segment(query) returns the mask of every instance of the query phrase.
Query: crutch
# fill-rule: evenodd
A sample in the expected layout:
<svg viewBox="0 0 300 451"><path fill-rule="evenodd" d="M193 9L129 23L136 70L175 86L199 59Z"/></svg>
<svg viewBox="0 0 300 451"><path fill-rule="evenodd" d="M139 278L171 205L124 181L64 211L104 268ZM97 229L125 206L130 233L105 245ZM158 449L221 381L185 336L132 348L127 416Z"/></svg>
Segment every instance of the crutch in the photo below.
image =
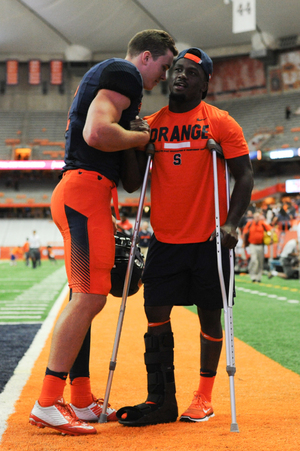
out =
<svg viewBox="0 0 300 451"><path fill-rule="evenodd" d="M232 248L229 252L230 270L230 279L228 297L227 296L224 280L222 265L221 242L220 217L219 212L219 197L218 184L217 161L217 154L223 157L223 153L220 145L216 143L213 139L209 139L207 143L207 148L212 151L213 165L214 187L215 218L216 222L216 242L217 252L218 270L222 295L223 300L224 318L226 349L226 370L229 377L231 414L231 432L240 432L236 420L235 390L234 383L234 376L236 371L235 362L234 342L233 321L232 311L233 301L234 267L234 258ZM227 211L229 210L230 198L230 186L228 166L225 159L226 195L227 193Z"/></svg>
<svg viewBox="0 0 300 451"><path fill-rule="evenodd" d="M136 218L135 222L130 251L129 259L126 272L122 295L122 298L117 326L112 355L109 366L109 372L105 395L101 414L98 421L100 423L107 423L107 416L106 412L112 383L113 376L116 365L116 361L119 344L126 305L133 269L135 257L135 250L142 214L147 185L148 173L149 175L151 160L155 151L153 143L149 143L147 146L146 152L148 156L146 168L142 186Z"/></svg>

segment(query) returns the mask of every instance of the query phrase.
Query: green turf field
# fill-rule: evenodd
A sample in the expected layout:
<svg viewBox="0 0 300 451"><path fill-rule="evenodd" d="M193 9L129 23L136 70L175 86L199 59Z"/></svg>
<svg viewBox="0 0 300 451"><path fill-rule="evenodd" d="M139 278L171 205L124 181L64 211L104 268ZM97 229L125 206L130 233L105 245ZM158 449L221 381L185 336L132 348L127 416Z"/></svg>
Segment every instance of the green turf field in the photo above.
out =
<svg viewBox="0 0 300 451"><path fill-rule="evenodd" d="M300 374L300 361L299 357L300 341L300 284L299 280L286 280L276 277L269 279L264 275L261 283L252 283L248 275L236 275L236 294L235 305L233 309L233 316L234 336L247 343L258 351L274 360L290 370ZM196 312L196 308L190 307L192 311Z"/></svg>
<svg viewBox="0 0 300 451"><path fill-rule="evenodd" d="M35 269L30 266L27 267L23 261L18 261L16 266L10 266L10 262L5 260L0 260L0 323L34 323L44 321L67 281L64 264L64 260L58 260L56 265L48 260L42 260L42 264Z"/></svg>

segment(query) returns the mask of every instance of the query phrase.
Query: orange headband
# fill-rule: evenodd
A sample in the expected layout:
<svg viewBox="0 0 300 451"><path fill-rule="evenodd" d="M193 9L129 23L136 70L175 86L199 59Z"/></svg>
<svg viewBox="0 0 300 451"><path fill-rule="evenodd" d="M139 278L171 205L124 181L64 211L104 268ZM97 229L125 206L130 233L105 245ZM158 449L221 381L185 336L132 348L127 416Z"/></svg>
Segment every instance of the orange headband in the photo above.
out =
<svg viewBox="0 0 300 451"><path fill-rule="evenodd" d="M202 63L202 59L199 57L195 55L190 53L186 53L183 57L189 59L193 61L197 64L201 64ZM209 81L211 78L211 74L208 75Z"/></svg>
<svg viewBox="0 0 300 451"><path fill-rule="evenodd" d="M183 57L191 60L198 64L201 64L202 61L201 58L195 55L190 53L186 53Z"/></svg>

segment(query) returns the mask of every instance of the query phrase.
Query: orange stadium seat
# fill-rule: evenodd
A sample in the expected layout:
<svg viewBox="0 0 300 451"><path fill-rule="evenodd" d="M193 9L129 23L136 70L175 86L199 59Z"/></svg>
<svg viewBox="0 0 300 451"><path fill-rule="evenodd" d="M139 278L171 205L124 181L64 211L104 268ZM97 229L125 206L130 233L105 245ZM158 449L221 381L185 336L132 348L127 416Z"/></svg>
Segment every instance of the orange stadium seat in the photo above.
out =
<svg viewBox="0 0 300 451"><path fill-rule="evenodd" d="M20 144L20 139L5 139L5 144L8 145L13 145Z"/></svg>

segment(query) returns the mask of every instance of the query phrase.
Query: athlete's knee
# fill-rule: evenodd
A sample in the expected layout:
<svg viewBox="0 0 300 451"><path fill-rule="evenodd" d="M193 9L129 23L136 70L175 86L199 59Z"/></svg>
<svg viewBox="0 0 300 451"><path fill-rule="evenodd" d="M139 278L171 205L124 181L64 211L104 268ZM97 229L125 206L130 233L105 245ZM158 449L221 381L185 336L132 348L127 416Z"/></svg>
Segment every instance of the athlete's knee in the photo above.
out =
<svg viewBox="0 0 300 451"><path fill-rule="evenodd" d="M91 319L101 312L101 311L104 307L106 303L106 299L107 299L105 295L94 294L88 293L79 293L73 292L72 294L72 298L71 302L75 302L78 303L79 308L84 312L88 313L91 318Z"/></svg>
<svg viewBox="0 0 300 451"><path fill-rule="evenodd" d="M153 307L145 306L145 311L147 319L149 323L160 323L168 321L170 319L170 315L172 308L172 306L157 306Z"/></svg>
<svg viewBox="0 0 300 451"><path fill-rule="evenodd" d="M214 338L221 338L222 336L221 312L221 309L211 310L202 309L198 308L198 315L200 320L201 328L204 334Z"/></svg>

